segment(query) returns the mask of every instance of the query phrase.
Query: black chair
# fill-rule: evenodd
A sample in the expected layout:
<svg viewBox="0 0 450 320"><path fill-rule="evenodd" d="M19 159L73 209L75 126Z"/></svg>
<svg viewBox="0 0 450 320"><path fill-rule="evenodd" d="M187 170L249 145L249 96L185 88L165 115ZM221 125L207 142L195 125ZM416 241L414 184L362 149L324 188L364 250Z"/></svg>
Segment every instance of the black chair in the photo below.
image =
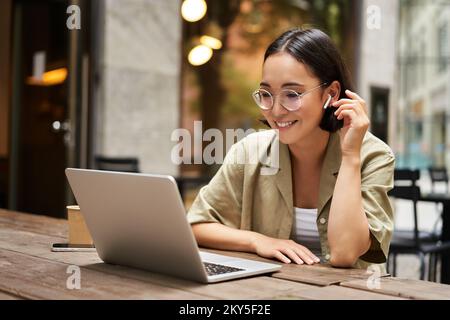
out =
<svg viewBox="0 0 450 320"><path fill-rule="evenodd" d="M186 193L188 189L193 188L198 188L208 184L211 178L212 177L206 176L197 176L193 177L187 176L177 176L179 177L175 177L175 179L177 183L180 194L183 200L185 200Z"/></svg>
<svg viewBox="0 0 450 320"><path fill-rule="evenodd" d="M136 173L140 173L139 166L139 162L137 158L131 157L113 157L95 156L95 162L96 168L99 170L115 171ZM175 178L180 194L184 201L187 190L191 188L197 188L207 184L211 178L207 176L197 176L193 177L189 176L180 176Z"/></svg>
<svg viewBox="0 0 450 320"><path fill-rule="evenodd" d="M396 169L394 173L394 188L389 192L389 196L401 199L411 200L413 205L413 218L414 230L395 230L391 241L388 267L392 264L393 270L392 274L396 277L396 258L398 254L415 254L419 256L420 262L420 279L424 281L425 275L425 256L429 254L429 269L428 280L436 281L436 268L438 255L450 250L450 242L443 243L437 238L435 234L428 232L420 231L418 217L417 204L420 199L421 193L420 189L417 185L417 181L420 177L420 170Z"/></svg>
<svg viewBox="0 0 450 320"><path fill-rule="evenodd" d="M140 173L139 166L139 162L137 158L131 157L113 157L95 156L95 165L98 170L115 171L135 173Z"/></svg>
<svg viewBox="0 0 450 320"><path fill-rule="evenodd" d="M448 193L448 186L449 180L447 170L445 167L440 167L442 168L436 167L429 167L428 170L432 185L432 192L436 192L435 187L437 183L444 183L445 185L445 192Z"/></svg>
<svg viewBox="0 0 450 320"><path fill-rule="evenodd" d="M436 184L444 184L445 186L445 193L449 193L449 182L447 170L445 167L429 167L428 170L429 176L431 180L432 188L432 192L436 194ZM438 218L434 224L433 228L433 232L437 235L439 235L439 227L438 229L439 224L442 220L443 209L441 205L442 204L436 204L437 209L440 213Z"/></svg>

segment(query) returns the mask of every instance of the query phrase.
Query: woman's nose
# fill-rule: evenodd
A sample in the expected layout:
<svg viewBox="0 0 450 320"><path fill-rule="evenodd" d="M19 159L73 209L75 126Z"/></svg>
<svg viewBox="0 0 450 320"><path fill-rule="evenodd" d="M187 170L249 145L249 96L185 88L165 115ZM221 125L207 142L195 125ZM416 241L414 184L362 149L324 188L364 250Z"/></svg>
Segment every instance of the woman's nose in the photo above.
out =
<svg viewBox="0 0 450 320"><path fill-rule="evenodd" d="M279 101L279 99L275 98L273 107L271 111L272 111L272 115L275 117L277 117L281 116L286 115L289 111L282 106Z"/></svg>

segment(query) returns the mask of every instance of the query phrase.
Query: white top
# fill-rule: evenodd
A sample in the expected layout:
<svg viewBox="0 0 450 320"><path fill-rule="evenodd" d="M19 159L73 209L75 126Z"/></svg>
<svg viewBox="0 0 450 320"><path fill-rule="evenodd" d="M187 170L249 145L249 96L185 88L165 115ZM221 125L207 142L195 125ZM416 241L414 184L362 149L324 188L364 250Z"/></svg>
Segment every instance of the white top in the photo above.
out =
<svg viewBox="0 0 450 320"><path fill-rule="evenodd" d="M295 240L300 244L306 247L314 253L320 255L321 250L319 234L317 226L317 209L310 209L300 208L294 207L295 215Z"/></svg>

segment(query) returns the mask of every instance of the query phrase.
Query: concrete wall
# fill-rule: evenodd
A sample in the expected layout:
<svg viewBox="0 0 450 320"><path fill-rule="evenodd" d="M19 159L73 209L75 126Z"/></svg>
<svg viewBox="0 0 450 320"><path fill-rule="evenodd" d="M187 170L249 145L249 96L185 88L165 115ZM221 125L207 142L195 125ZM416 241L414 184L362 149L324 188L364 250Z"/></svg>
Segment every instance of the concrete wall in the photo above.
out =
<svg viewBox="0 0 450 320"><path fill-rule="evenodd" d="M398 16L399 0L363 0L361 7L361 15L362 15L360 31L359 62L357 78L357 83L358 93L368 102L370 107L370 87L373 86L390 89L389 104L389 126L388 130L389 144L394 146L396 138L396 114L395 112L397 96L397 52L398 30ZM379 6L381 21L379 29L367 27L368 17L367 8L372 5Z"/></svg>
<svg viewBox="0 0 450 320"><path fill-rule="evenodd" d="M171 162L170 153L175 143L170 141L171 132L179 126L181 29L180 0L165 1L161 0L104 0L103 47L100 66L101 75L99 109L96 121L96 153L108 156L137 156L140 161L141 171L153 173L178 174L178 167Z"/></svg>

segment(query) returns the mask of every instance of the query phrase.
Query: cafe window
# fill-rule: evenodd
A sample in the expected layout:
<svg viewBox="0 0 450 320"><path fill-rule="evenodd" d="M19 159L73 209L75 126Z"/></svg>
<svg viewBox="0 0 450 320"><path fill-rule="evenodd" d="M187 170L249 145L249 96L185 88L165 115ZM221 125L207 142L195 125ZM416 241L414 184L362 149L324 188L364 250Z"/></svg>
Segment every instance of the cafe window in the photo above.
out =
<svg viewBox="0 0 450 320"><path fill-rule="evenodd" d="M450 56L449 58L450 53L449 46L449 40L448 25L447 23L443 23L438 29L437 45L438 47L437 51L438 53L438 72L441 73L446 71L447 69L447 65L449 62Z"/></svg>

